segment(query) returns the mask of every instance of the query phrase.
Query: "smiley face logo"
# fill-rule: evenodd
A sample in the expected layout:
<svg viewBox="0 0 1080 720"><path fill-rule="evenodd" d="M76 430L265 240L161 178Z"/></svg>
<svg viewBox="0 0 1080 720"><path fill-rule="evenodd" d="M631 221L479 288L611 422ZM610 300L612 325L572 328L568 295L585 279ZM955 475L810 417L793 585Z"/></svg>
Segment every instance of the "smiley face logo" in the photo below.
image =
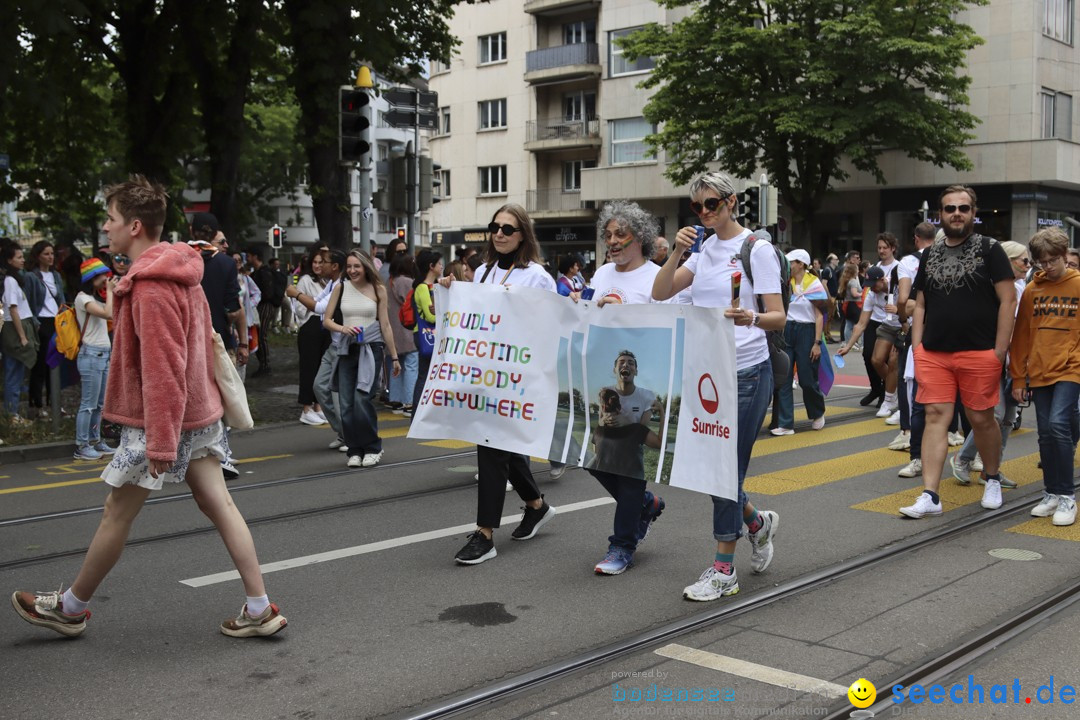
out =
<svg viewBox="0 0 1080 720"><path fill-rule="evenodd" d="M873 704L876 698L876 689L874 685L864 678L860 678L851 685L848 690L848 699L854 707L862 709L868 707Z"/></svg>

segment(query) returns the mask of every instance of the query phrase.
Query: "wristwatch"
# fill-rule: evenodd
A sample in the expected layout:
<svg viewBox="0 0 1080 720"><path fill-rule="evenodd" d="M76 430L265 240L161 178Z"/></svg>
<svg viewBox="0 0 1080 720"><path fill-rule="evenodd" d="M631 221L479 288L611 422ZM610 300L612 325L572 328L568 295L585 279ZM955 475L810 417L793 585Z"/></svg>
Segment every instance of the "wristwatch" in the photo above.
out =
<svg viewBox="0 0 1080 720"><path fill-rule="evenodd" d="M759 325L760 317L758 313L754 311L750 311L752 312L752 319L751 326L755 327Z"/></svg>

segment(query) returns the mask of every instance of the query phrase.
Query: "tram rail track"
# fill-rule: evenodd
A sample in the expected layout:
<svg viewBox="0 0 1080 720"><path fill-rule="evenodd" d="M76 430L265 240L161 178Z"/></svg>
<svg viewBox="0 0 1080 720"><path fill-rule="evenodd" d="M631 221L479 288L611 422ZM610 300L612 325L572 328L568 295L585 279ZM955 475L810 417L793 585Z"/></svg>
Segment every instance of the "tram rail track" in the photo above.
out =
<svg viewBox="0 0 1080 720"><path fill-rule="evenodd" d="M839 562L745 597L726 601L717 609L692 615L602 646L430 704L418 710L410 710L386 715L397 720L437 720L462 716L539 689L548 684L586 672L604 663L635 653L652 649L683 635L706 629L725 621L814 590L913 552L991 525L1029 510L1043 494L1038 490L1019 496L1006 507L993 511L983 512L891 544L861 556ZM1021 614L1022 618L1010 624L1010 636L1021 633L1049 610L1044 601ZM957 660L953 652L939 662L929 662L904 676L914 683L930 671L947 672ZM1080 583L1075 589L1062 591L1057 595L1067 595L1074 601L1080 598ZM834 718L848 717L849 705L828 716Z"/></svg>

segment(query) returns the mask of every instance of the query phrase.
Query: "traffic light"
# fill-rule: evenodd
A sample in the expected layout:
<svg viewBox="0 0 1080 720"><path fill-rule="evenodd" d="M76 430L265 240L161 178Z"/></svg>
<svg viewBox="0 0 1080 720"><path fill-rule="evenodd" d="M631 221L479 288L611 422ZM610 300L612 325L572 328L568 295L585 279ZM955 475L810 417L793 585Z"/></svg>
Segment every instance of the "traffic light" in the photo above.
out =
<svg viewBox="0 0 1080 720"><path fill-rule="evenodd" d="M278 249L282 248L283 244L284 234L283 230L279 225L275 225L269 229L268 241L271 248Z"/></svg>
<svg viewBox="0 0 1080 720"><path fill-rule="evenodd" d="M396 230L396 238L398 241L407 242L407 229L404 227L398 227Z"/></svg>
<svg viewBox="0 0 1080 720"><path fill-rule="evenodd" d="M371 119L370 121L371 97L365 90L342 86L339 90L339 161L354 163L362 163L366 160L371 148L370 135Z"/></svg>
<svg viewBox="0 0 1080 720"><path fill-rule="evenodd" d="M742 206L742 224L746 226L757 225L761 223L760 210L760 187L754 186L745 189L740 198L740 203Z"/></svg>

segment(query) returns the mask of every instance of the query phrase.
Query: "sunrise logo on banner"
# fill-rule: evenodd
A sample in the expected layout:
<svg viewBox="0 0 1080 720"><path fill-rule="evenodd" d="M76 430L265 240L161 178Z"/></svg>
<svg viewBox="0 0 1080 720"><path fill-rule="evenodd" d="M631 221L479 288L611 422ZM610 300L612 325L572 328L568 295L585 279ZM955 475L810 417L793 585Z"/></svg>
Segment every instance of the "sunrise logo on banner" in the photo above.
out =
<svg viewBox="0 0 1080 720"><path fill-rule="evenodd" d="M596 306L594 302L574 302L540 289L454 283L449 290L436 287L436 347L409 435L416 438L455 438L627 477L662 482L732 499L736 496L737 407L732 323L719 310L669 304Z"/></svg>

